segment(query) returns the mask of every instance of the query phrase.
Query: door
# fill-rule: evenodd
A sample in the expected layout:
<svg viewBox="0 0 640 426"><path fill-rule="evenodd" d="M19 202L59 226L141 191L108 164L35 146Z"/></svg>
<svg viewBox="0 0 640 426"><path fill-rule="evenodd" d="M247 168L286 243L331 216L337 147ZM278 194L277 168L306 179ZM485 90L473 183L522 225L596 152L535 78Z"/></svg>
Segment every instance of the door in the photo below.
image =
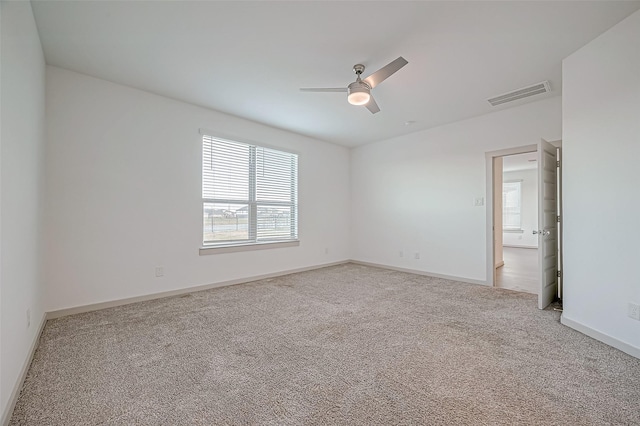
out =
<svg viewBox="0 0 640 426"><path fill-rule="evenodd" d="M538 263L540 275L540 280L538 298L538 309L543 309L553 302L556 296L558 287L558 217L557 210L558 202L557 179L557 147L542 139L538 146L538 177L539 181L538 190L538 230L533 230L534 234L538 234L538 254L539 258Z"/></svg>

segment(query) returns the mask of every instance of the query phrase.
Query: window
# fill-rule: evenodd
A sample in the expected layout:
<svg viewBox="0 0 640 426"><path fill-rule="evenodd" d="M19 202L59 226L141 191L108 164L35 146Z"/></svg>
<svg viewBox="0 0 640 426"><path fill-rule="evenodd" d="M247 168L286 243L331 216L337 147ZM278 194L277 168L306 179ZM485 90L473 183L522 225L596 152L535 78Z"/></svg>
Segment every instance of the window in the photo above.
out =
<svg viewBox="0 0 640 426"><path fill-rule="evenodd" d="M203 221L203 244L210 247L290 241L297 240L297 169L298 155L258 146L221 139L203 135L203 171L202 175Z"/></svg>
<svg viewBox="0 0 640 426"><path fill-rule="evenodd" d="M508 181L503 183L502 205L503 211L503 231L517 231L521 230L521 181Z"/></svg>

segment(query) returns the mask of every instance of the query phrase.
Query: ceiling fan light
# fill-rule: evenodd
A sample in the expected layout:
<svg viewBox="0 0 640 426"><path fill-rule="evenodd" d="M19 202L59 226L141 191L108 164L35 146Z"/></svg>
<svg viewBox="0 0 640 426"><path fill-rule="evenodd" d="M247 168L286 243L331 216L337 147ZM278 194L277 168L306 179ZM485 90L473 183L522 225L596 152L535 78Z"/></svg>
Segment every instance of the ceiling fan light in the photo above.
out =
<svg viewBox="0 0 640 426"><path fill-rule="evenodd" d="M364 105L369 102L370 98L370 94L367 91L363 90L361 91L353 92L348 95L348 101L350 104L359 106L360 105Z"/></svg>
<svg viewBox="0 0 640 426"><path fill-rule="evenodd" d="M348 102L353 105L364 105L368 103L371 97L370 94L370 89L364 83L360 81L356 81L348 86Z"/></svg>

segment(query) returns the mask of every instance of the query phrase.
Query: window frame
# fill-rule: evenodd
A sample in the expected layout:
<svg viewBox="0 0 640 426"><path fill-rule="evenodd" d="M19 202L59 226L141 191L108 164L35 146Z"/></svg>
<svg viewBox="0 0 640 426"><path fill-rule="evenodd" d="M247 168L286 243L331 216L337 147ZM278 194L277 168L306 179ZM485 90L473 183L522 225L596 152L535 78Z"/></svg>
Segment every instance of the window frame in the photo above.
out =
<svg viewBox="0 0 640 426"><path fill-rule="evenodd" d="M522 203L523 199L522 194L522 187L523 179L515 179L513 180L509 180L503 181L502 197L503 201L502 209L503 215L502 231L505 233L523 233L522 222ZM505 184L518 184L518 215L519 221L518 226L511 226L509 227L505 226L505 207L504 203L505 195Z"/></svg>
<svg viewBox="0 0 640 426"><path fill-rule="evenodd" d="M299 183L299 153L293 151L256 142L222 136L217 132L200 129L200 140L201 168L200 172L201 186L201 223L202 227L200 255L209 254L226 253L274 248L299 246L299 207L298 203ZM232 200L213 198L205 198L205 172L204 168L205 144L214 141L244 145L249 148L249 157L247 161L248 171L248 196L246 200ZM292 184L291 202L272 200L261 200L257 199L259 179L256 160L260 149L275 151L279 153L290 155L295 161L291 168L291 173L296 173L292 177ZM247 239L211 241L206 241L204 228L205 214L205 205L218 203L243 204L247 205ZM290 238L260 239L258 232L260 217L257 210L265 207L288 207L290 211ZM212 141L207 143L207 138Z"/></svg>

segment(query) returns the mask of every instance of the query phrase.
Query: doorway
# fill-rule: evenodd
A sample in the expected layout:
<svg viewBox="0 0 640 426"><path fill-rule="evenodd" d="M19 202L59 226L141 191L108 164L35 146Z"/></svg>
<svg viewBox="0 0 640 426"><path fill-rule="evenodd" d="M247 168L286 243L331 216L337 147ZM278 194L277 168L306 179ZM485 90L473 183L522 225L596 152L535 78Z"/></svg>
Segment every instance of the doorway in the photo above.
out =
<svg viewBox="0 0 640 426"><path fill-rule="evenodd" d="M500 269L509 263L528 278L514 274L509 277L512 281L510 288L521 291L525 289L538 295L538 307L542 310L561 295L561 267L560 200L561 191L560 154L560 140L552 144L542 139L538 144L486 153L487 181L487 285L493 286L502 285L508 269ZM537 174L537 198L535 213L531 213L537 220L537 225L529 218L527 225L523 223L522 210L513 209L519 190L522 197L524 178L520 179L512 175L503 174L504 162L511 163L512 156L514 162L528 161L535 157L534 163ZM503 214L503 197L510 197L510 201L508 214ZM537 250L537 256L521 251L515 251L510 249L525 249L528 246ZM526 259L537 258L533 272L532 263ZM536 291L529 285L536 283ZM531 281L528 285L526 279Z"/></svg>
<svg viewBox="0 0 640 426"><path fill-rule="evenodd" d="M531 152L494 158L495 181L494 202L494 231L496 274L495 287L530 293L538 295L538 237L532 232L538 230L538 185L537 152Z"/></svg>

